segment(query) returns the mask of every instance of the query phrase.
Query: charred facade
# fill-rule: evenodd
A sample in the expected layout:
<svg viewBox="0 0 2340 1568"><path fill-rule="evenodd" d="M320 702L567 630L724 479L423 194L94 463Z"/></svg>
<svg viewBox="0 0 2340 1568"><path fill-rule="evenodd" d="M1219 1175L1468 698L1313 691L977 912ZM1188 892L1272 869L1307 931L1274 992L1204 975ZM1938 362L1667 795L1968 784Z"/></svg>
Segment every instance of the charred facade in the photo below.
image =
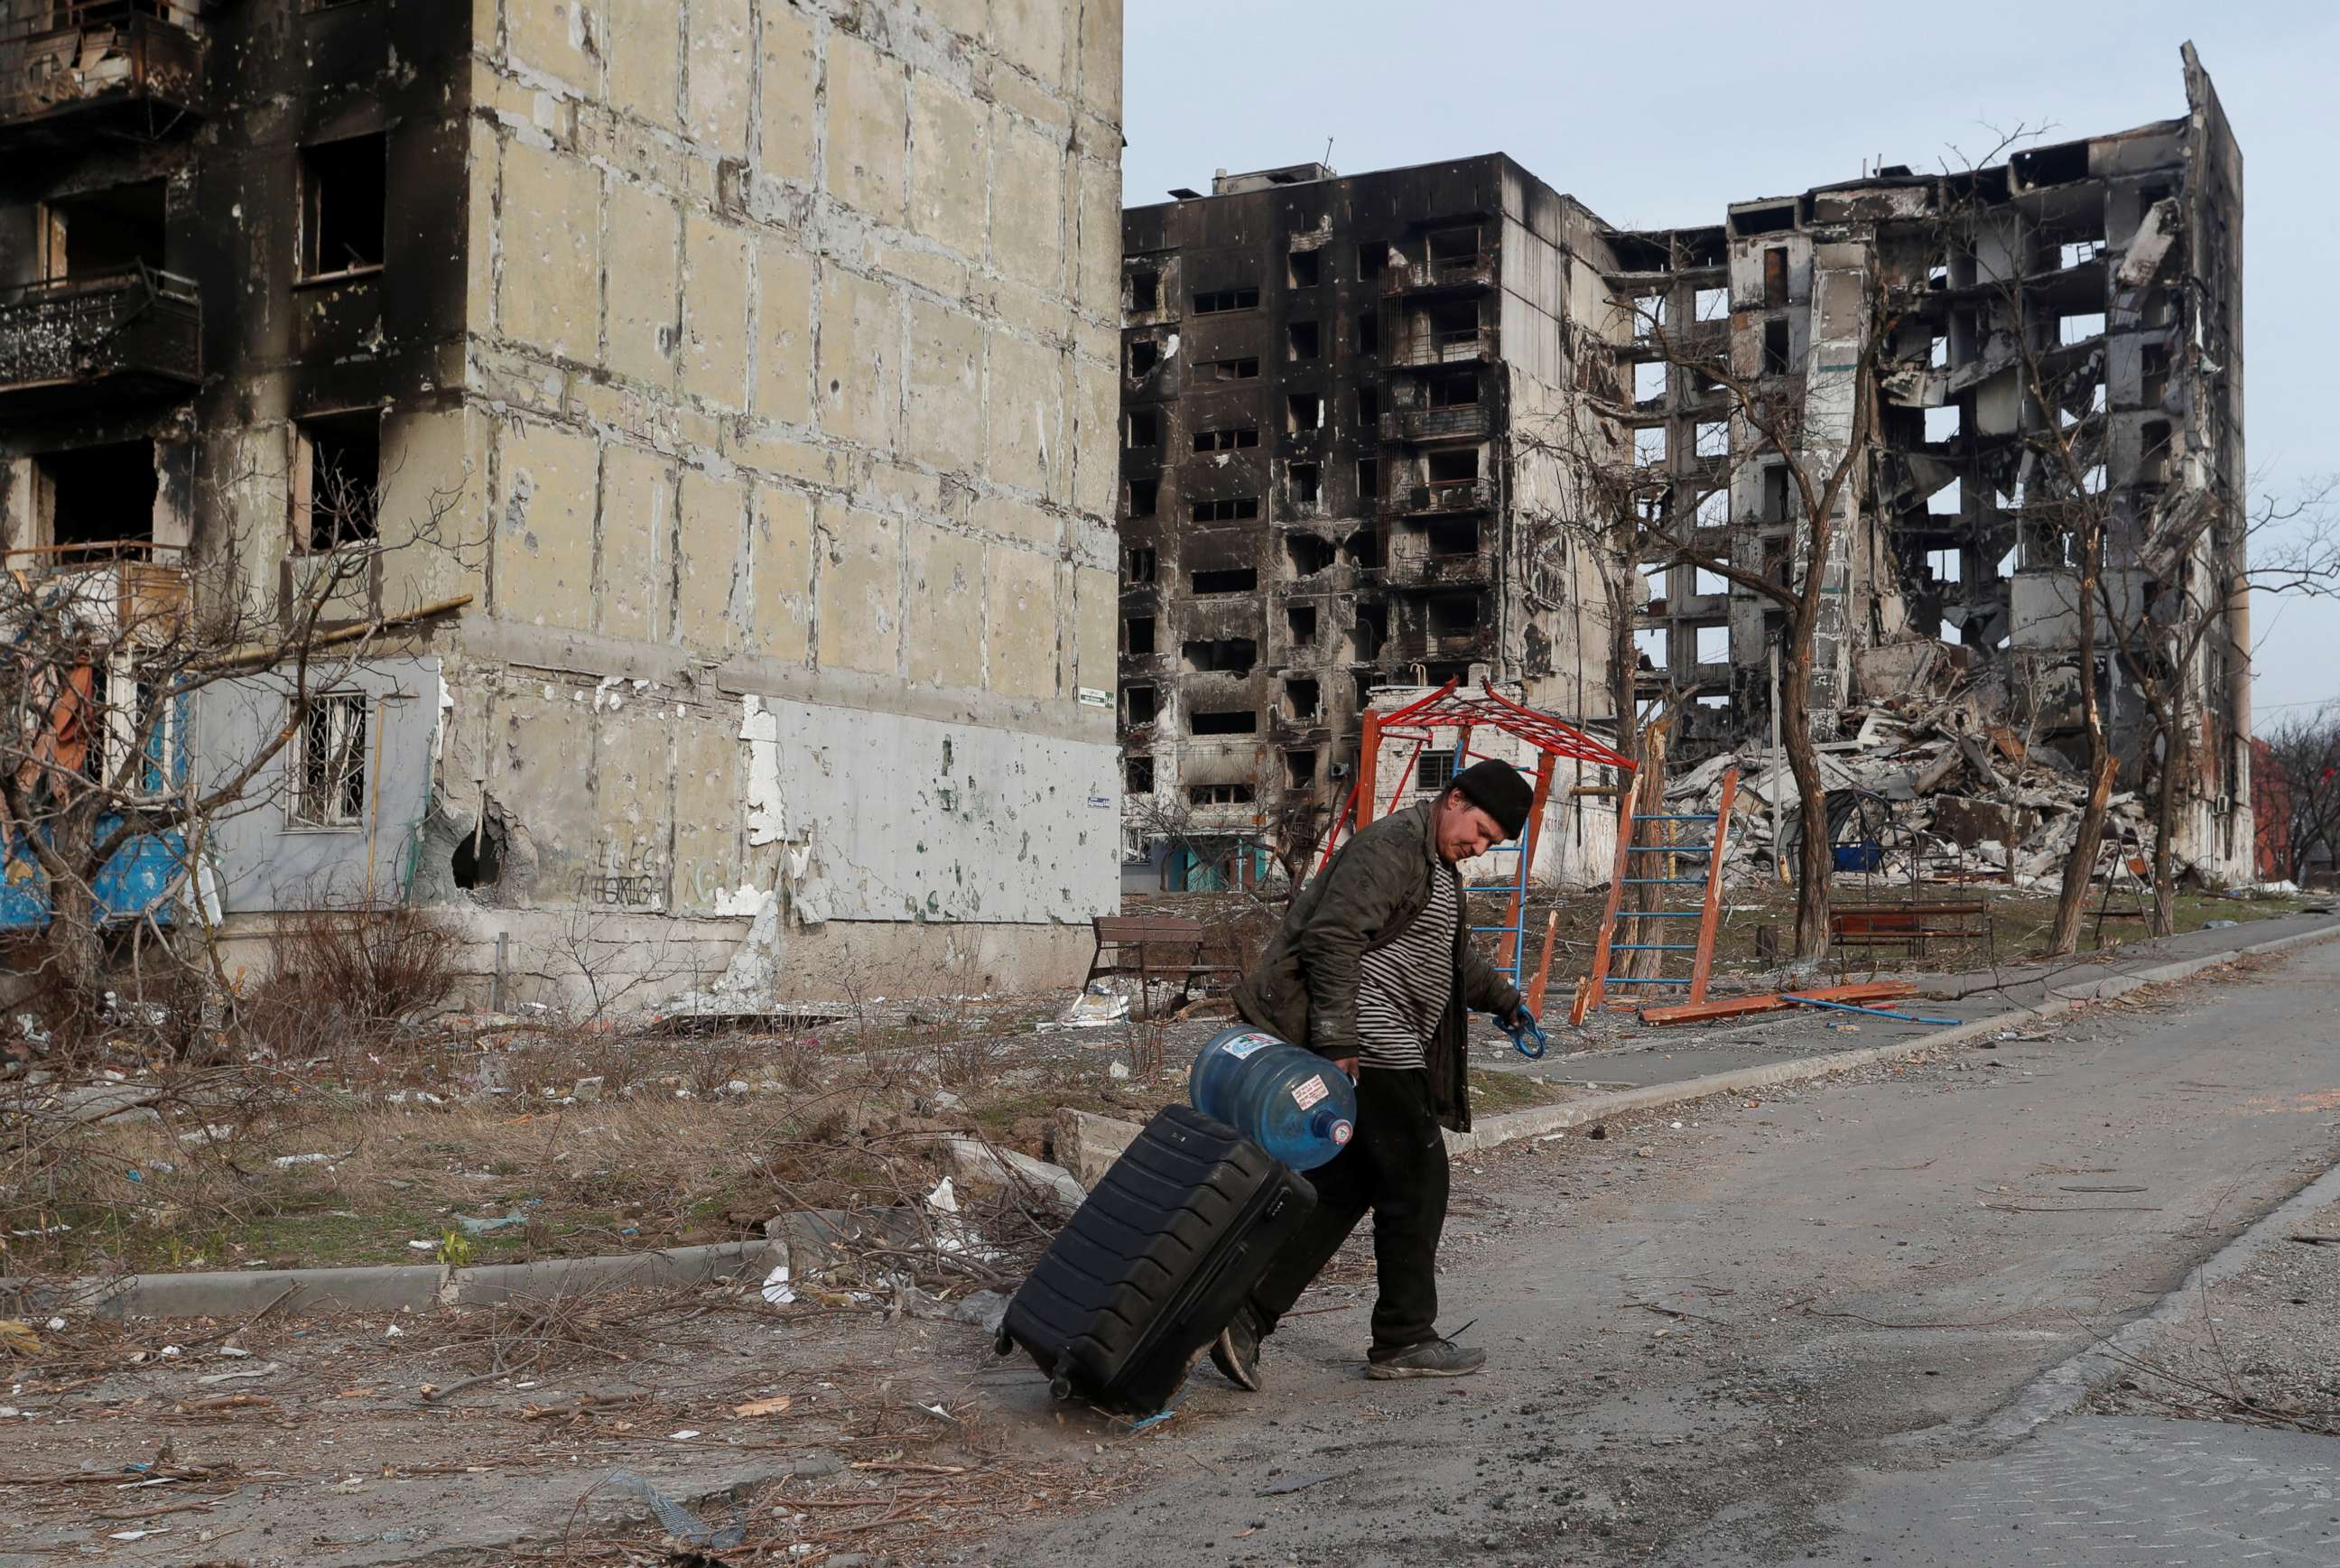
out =
<svg viewBox="0 0 2340 1568"><path fill-rule="evenodd" d="M1587 254L1600 246L1598 220L1502 155L1342 178L1315 164L1216 179L1213 193L1124 213L1121 502L1123 561L1121 692L1126 808L1135 854L1147 860L1246 841L1286 856L1302 853L1350 788L1367 692L1378 684L1437 682L1481 668L1538 702L1581 713L1601 677L1604 618L1591 566L1562 528L1564 472L1517 439L1608 373L1601 335L1612 313Z"/></svg>
<svg viewBox="0 0 2340 1568"><path fill-rule="evenodd" d="M1908 698L1919 671L1971 693L1978 711L2067 759L2081 755L2079 683L2093 680L2128 784L2154 771L2149 719L2108 623L2080 648L2068 518L2081 506L2101 513L2110 623L2189 605L2213 620L2182 671L2200 739L2189 746L2175 841L2206 875L2249 876L2249 719L2241 362L2241 155L2208 77L2186 49L2186 115L2107 135L2021 149L2003 164L1945 175L1889 165L1860 180L1730 206L1721 223L1659 232L1615 231L1500 158L1335 180L1314 166L1221 181L1213 194L1125 214L1123 728L1132 803L1153 795L1155 820L1275 841L1340 798L1364 685L1484 665L1572 718L1609 720L1601 572L1631 570L1637 701L1686 700L1674 755L1689 762L1764 739L1772 721L1781 608L1680 551L1784 584L1810 548L1797 487L1706 363L1790 408L1802 457L1825 471L1853 438L1853 399L1874 400L1829 540L1810 697L1816 739L1834 740L1840 711ZM1651 550L1639 563L1551 550L1539 518L1581 519L1564 474L1530 490L1552 419L1607 439L1560 455L1628 471ZM1448 342L1478 355L1475 404L1449 392ZM2041 460L2050 433L2084 456L2077 483ZM1358 245L1394 247L1377 289L1353 264ZM1473 187L1520 193L1472 206L1452 193ZM1324 430L1296 418L1324 398Z"/></svg>

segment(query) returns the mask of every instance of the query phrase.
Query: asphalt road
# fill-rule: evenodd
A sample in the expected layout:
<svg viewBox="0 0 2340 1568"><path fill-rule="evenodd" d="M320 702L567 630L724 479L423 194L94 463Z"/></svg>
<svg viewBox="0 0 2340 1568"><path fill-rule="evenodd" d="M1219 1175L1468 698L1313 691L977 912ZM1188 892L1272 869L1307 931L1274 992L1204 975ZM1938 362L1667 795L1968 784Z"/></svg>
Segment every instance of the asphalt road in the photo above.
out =
<svg viewBox="0 0 2340 1568"><path fill-rule="evenodd" d="M1055 1414L1028 1365L1001 1362L977 1374L1035 1445L1145 1444L1155 1481L1111 1508L993 1539L978 1560L1003 1563L1353 1564L1635 1563L2322 1563L2340 1560L2330 1442L2143 1415L2067 1417L2011 1444L1983 1430L2034 1378L2148 1309L2226 1241L2330 1166L2340 1144L2340 942L2261 962L2254 973L2137 994L2038 1026L2045 1037L1958 1050L1746 1100L1730 1097L1475 1158L1462 1166L1442 1268L1446 1321L1491 1351L1488 1372L1457 1383L1370 1384L1360 1375L1370 1283L1357 1265L1341 1266L1267 1347L1268 1393L1244 1395L1203 1367L1171 1420L1131 1437Z"/></svg>

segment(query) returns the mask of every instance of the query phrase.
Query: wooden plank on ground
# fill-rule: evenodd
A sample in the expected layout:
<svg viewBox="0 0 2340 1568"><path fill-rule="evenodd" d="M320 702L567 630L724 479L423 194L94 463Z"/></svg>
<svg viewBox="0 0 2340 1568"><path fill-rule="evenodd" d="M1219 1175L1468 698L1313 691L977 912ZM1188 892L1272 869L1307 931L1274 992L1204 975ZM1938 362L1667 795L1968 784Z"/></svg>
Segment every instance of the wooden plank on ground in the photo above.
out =
<svg viewBox="0 0 2340 1568"><path fill-rule="evenodd" d="M1641 1007L1638 1016L1644 1024L1661 1025L1715 1021L1789 1010L1794 1006L1776 992L1711 999L1698 1004L1680 1004ZM1902 998L1917 994L1914 984L1904 981L1881 980L1801 990L1794 994L1819 999L1860 1004Z"/></svg>

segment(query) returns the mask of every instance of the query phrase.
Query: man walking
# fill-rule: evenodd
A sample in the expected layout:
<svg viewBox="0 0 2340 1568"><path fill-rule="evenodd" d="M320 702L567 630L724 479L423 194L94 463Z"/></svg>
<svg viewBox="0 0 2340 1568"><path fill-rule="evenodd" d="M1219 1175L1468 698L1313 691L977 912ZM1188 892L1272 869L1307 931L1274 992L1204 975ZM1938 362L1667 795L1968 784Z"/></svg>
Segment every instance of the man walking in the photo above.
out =
<svg viewBox="0 0 2340 1568"><path fill-rule="evenodd" d="M1532 807L1532 788L1513 766L1489 759L1462 770L1435 799L1396 812L1360 832L1298 896L1256 967L1234 990L1235 1007L1245 1022L1319 1052L1357 1082L1357 1131L1350 1145L1311 1176L1318 1206L1212 1347L1214 1364L1242 1388L1259 1389L1258 1347L1369 1209L1373 1213L1379 1294L1373 1314L1369 1378L1463 1376L1483 1365L1484 1355L1438 1335L1435 1255L1448 1202L1449 1169L1441 1127L1469 1130L1465 1007L1482 1009L1514 1024L1525 1014L1517 990L1492 969L1470 941L1458 864L1520 834Z"/></svg>

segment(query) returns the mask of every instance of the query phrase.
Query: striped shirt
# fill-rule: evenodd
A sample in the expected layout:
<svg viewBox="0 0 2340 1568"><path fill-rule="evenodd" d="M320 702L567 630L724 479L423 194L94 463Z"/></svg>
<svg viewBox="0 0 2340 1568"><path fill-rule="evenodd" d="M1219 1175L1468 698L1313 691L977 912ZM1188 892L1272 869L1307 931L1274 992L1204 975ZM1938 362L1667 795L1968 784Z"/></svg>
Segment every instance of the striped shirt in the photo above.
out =
<svg viewBox="0 0 2340 1568"><path fill-rule="evenodd" d="M1425 1047L1449 1004L1453 979L1460 904L1454 871L1441 865L1433 871L1431 898L1413 924L1396 939L1361 956L1357 1017L1361 1065L1383 1068L1425 1069Z"/></svg>

